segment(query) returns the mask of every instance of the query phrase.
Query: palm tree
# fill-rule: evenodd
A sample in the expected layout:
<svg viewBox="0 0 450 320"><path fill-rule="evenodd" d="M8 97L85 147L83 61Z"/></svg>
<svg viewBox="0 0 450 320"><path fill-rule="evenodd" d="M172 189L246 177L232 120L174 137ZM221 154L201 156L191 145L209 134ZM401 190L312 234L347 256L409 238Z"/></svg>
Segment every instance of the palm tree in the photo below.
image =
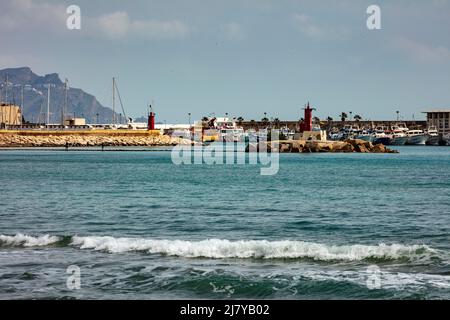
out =
<svg viewBox="0 0 450 320"><path fill-rule="evenodd" d="M244 122L244 118L240 116L240 117L237 118L238 125L240 125L241 127L243 120Z"/></svg>
<svg viewBox="0 0 450 320"><path fill-rule="evenodd" d="M273 121L275 128L279 128L280 127L280 123L281 123L279 119L280 118L275 118Z"/></svg>
<svg viewBox="0 0 450 320"><path fill-rule="evenodd" d="M328 125L327 126L327 130L330 131L331 129L331 123L333 122L333 118L329 116L327 118Z"/></svg>
<svg viewBox="0 0 450 320"><path fill-rule="evenodd" d="M343 112L342 112L340 116L342 122L345 122L348 117L347 113Z"/></svg>
<svg viewBox="0 0 450 320"><path fill-rule="evenodd" d="M360 115L356 114L354 117L355 121L358 122L363 119L362 118Z"/></svg>
<svg viewBox="0 0 450 320"><path fill-rule="evenodd" d="M202 128L206 128L209 127L209 118L205 116L201 119Z"/></svg>

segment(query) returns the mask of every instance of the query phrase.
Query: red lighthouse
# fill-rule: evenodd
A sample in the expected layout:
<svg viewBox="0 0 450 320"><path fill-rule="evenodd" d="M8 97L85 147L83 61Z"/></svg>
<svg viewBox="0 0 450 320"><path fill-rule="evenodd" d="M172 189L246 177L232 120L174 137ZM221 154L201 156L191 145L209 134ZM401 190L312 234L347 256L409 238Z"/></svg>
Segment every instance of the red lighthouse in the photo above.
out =
<svg viewBox="0 0 450 320"><path fill-rule="evenodd" d="M154 113L151 105L150 104L150 109L148 117L148 130L155 130L155 113Z"/></svg>
<svg viewBox="0 0 450 320"><path fill-rule="evenodd" d="M309 101L307 105L304 109L304 119L302 123L300 125L300 130L301 132L308 131L312 131L312 111L316 109L315 108L311 108L309 103Z"/></svg>

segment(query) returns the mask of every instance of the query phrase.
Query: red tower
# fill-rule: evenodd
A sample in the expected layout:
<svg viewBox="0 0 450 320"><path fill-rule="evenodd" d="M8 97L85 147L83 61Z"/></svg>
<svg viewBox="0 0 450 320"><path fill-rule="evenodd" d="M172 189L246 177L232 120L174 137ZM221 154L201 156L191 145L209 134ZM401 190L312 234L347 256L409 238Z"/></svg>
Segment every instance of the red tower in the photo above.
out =
<svg viewBox="0 0 450 320"><path fill-rule="evenodd" d="M311 109L309 102L308 103L304 110L304 119L302 123L300 125L300 130L301 132L308 131L312 131L312 111L316 109L312 108Z"/></svg>
<svg viewBox="0 0 450 320"><path fill-rule="evenodd" d="M150 110L148 118L148 130L155 130L155 112L154 114L151 104L150 106Z"/></svg>
<svg viewBox="0 0 450 320"><path fill-rule="evenodd" d="M313 109L311 107L310 109L309 101L307 105L307 106L304 111L305 131L311 131L312 129L312 113Z"/></svg>

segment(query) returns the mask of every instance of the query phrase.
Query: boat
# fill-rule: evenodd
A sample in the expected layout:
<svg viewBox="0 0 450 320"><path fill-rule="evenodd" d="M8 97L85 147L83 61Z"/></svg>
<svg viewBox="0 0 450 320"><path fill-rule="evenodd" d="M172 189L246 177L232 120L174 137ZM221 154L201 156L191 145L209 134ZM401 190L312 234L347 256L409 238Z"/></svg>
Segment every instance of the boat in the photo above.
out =
<svg viewBox="0 0 450 320"><path fill-rule="evenodd" d="M375 129L373 140L374 145L375 144L378 144L389 145L391 138L391 136L387 134L386 133L386 129L384 126L380 126Z"/></svg>
<svg viewBox="0 0 450 320"><path fill-rule="evenodd" d="M356 139L365 140L363 141L373 142L374 140L374 134L371 132L367 131L362 131L358 136L357 134Z"/></svg>
<svg viewBox="0 0 450 320"><path fill-rule="evenodd" d="M428 140L428 134L425 133L421 130L408 130L407 133L408 139L406 143L408 145L425 145L427 140Z"/></svg>
<svg viewBox="0 0 450 320"><path fill-rule="evenodd" d="M400 130L405 133L408 131L409 131L409 130L405 123L398 123L397 126L399 129Z"/></svg>
<svg viewBox="0 0 450 320"><path fill-rule="evenodd" d="M404 145L407 143L408 139L408 137L403 128L398 125L395 125L391 127L391 138L389 144L399 146Z"/></svg>
<svg viewBox="0 0 450 320"><path fill-rule="evenodd" d="M436 126L430 126L428 129L428 138L426 142L427 145L432 145L436 146L439 145L440 141L440 138Z"/></svg>
<svg viewBox="0 0 450 320"><path fill-rule="evenodd" d="M245 133L242 127L237 126L235 119L230 119L227 117L222 118L216 118L214 121L214 127L219 130L219 141L226 142L241 142L245 140Z"/></svg>
<svg viewBox="0 0 450 320"><path fill-rule="evenodd" d="M398 146L405 145L407 142L409 137L406 134L402 132L396 132L392 134L389 144Z"/></svg>
<svg viewBox="0 0 450 320"><path fill-rule="evenodd" d="M443 135L443 140L446 145L450 146L450 133L446 133L448 134Z"/></svg>
<svg viewBox="0 0 450 320"><path fill-rule="evenodd" d="M374 134L373 143L376 144L380 144L380 143L384 145L389 145L391 140L391 136L387 134L384 132L378 132Z"/></svg>

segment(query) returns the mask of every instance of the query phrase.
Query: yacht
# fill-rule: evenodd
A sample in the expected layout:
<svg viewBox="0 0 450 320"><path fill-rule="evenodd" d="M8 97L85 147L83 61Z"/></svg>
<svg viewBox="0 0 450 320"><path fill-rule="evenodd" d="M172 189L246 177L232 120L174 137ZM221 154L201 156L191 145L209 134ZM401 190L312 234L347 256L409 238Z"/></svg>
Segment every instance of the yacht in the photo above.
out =
<svg viewBox="0 0 450 320"><path fill-rule="evenodd" d="M435 127L437 126L430 126L428 129L428 138L426 142L427 145L435 145L435 146L439 145L440 140L437 128Z"/></svg>
<svg viewBox="0 0 450 320"><path fill-rule="evenodd" d="M427 140L428 140L428 135L421 130L408 130L407 133L408 139L406 144L411 145L425 145Z"/></svg>

